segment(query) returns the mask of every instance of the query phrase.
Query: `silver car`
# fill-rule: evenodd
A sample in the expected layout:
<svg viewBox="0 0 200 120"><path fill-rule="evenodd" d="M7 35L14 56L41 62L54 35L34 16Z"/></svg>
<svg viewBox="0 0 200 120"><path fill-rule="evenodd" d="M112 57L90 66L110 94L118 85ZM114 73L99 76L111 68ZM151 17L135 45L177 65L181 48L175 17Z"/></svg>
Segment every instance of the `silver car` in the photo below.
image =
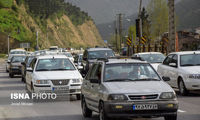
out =
<svg viewBox="0 0 200 120"><path fill-rule="evenodd" d="M99 60L93 64L91 68L83 81L82 88L82 92L81 101L83 116L86 117L92 117L92 111L98 112L100 120L108 120L111 118L123 118L146 117L163 117L167 120L176 120L177 116L178 102L174 90L164 81L169 81L170 79L165 77L161 79L157 73L154 69L149 63L131 59L111 59L107 60Z"/></svg>

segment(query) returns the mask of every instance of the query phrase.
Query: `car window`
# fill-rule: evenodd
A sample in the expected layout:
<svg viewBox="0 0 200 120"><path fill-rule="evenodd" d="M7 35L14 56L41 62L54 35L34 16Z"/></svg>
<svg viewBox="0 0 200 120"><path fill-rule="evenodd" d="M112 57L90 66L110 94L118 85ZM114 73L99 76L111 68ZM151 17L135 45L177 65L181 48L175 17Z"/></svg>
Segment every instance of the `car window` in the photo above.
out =
<svg viewBox="0 0 200 120"><path fill-rule="evenodd" d="M30 67L34 70L37 59L35 59L37 58L33 59L30 65Z"/></svg>
<svg viewBox="0 0 200 120"><path fill-rule="evenodd" d="M92 72L96 64L92 64L94 65L91 67L91 70L90 68L85 78L87 80L89 80Z"/></svg>
<svg viewBox="0 0 200 120"><path fill-rule="evenodd" d="M177 65L178 61L178 56L176 55L174 55L172 59L171 63L176 63Z"/></svg>
<svg viewBox="0 0 200 120"><path fill-rule="evenodd" d="M170 61L171 62L174 55L168 55L164 61L163 64L165 65L169 65Z"/></svg>
<svg viewBox="0 0 200 120"><path fill-rule="evenodd" d="M98 70L98 64L95 64L91 72L90 79L95 79L97 73L96 73Z"/></svg>
<svg viewBox="0 0 200 120"><path fill-rule="evenodd" d="M162 54L140 54L140 57L144 60L150 63L162 63L165 58L166 57Z"/></svg>
<svg viewBox="0 0 200 120"><path fill-rule="evenodd" d="M99 78L97 79L100 80L101 80L102 69L102 65L100 64L98 65L97 66L97 67L93 73L91 77L93 79Z"/></svg>
<svg viewBox="0 0 200 120"><path fill-rule="evenodd" d="M27 56L13 56L11 60L11 62L14 62L12 63L17 62L24 62L26 57Z"/></svg>

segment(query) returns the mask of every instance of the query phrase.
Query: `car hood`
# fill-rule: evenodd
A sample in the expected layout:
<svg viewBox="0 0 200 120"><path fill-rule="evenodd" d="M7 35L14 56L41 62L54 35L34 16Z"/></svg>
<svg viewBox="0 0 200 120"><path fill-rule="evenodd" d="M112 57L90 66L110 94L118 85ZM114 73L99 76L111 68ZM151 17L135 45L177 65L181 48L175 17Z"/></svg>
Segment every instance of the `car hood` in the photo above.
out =
<svg viewBox="0 0 200 120"><path fill-rule="evenodd" d="M82 80L82 77L78 71L76 70L74 71L49 71L35 72L35 75L36 79L42 79L40 80L51 79L79 79L81 78Z"/></svg>
<svg viewBox="0 0 200 120"><path fill-rule="evenodd" d="M15 63L11 63L12 66L22 66L21 62L17 62Z"/></svg>
<svg viewBox="0 0 200 120"><path fill-rule="evenodd" d="M189 74L200 74L200 66L190 66L188 67L183 67L182 66L181 71L184 71L184 73Z"/></svg>
<svg viewBox="0 0 200 120"><path fill-rule="evenodd" d="M104 84L106 89L107 89L110 94L139 94L137 93L142 94L155 93L168 92L172 92L173 90L168 84L163 81L138 81L134 82L105 82L105 84Z"/></svg>

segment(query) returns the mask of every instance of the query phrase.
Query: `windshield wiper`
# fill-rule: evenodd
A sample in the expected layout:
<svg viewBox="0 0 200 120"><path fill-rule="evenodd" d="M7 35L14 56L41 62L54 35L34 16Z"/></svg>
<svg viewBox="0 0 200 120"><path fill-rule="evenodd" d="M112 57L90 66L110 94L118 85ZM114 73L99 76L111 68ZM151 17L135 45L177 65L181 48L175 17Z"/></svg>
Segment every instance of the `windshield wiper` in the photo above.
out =
<svg viewBox="0 0 200 120"><path fill-rule="evenodd" d="M183 64L185 65L180 65L183 66L195 66L195 64Z"/></svg>
<svg viewBox="0 0 200 120"><path fill-rule="evenodd" d="M121 78L123 79L112 79L106 80L106 82L110 82L123 81L134 81L131 79L123 78L125 79Z"/></svg>
<svg viewBox="0 0 200 120"><path fill-rule="evenodd" d="M38 71L51 71L51 69L37 69L39 70L35 70Z"/></svg>
<svg viewBox="0 0 200 120"><path fill-rule="evenodd" d="M136 79L132 81L161 81L159 79L149 78L145 78L143 79Z"/></svg>
<svg viewBox="0 0 200 120"><path fill-rule="evenodd" d="M75 70L73 69L52 69L52 71L57 71L62 70L60 71L69 70Z"/></svg>

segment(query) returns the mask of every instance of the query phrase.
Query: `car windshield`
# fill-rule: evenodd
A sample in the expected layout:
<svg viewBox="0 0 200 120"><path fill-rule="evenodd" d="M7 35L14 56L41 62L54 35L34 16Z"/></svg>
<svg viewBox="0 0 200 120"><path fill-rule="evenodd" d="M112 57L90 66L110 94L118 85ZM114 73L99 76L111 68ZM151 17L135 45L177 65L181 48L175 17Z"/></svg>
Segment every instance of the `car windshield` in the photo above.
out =
<svg viewBox="0 0 200 120"><path fill-rule="evenodd" d="M180 66L196 66L200 65L200 54L188 54L186 55L181 55L180 58Z"/></svg>
<svg viewBox="0 0 200 120"><path fill-rule="evenodd" d="M14 62L12 63L17 62L24 62L26 57L27 56L14 56L11 60L11 62Z"/></svg>
<svg viewBox="0 0 200 120"><path fill-rule="evenodd" d="M38 62L36 69L36 71L59 71L63 70L61 71L66 70L75 70L75 68L72 63L71 63L69 59L63 58L52 58L50 59L40 59Z"/></svg>
<svg viewBox="0 0 200 120"><path fill-rule="evenodd" d="M24 51L11 51L10 54L26 54L26 52Z"/></svg>
<svg viewBox="0 0 200 120"><path fill-rule="evenodd" d="M89 59L96 59L101 58L114 57L113 51L111 50L101 50L99 51L90 51L89 54Z"/></svg>
<svg viewBox="0 0 200 120"><path fill-rule="evenodd" d="M106 82L117 81L145 81L160 80L159 76L158 75L153 69L150 65L145 63L146 64L137 63L139 64L133 63L121 63L119 64L107 64L105 67L104 81Z"/></svg>
<svg viewBox="0 0 200 120"><path fill-rule="evenodd" d="M144 60L150 63L162 63L165 58L166 57L162 54L141 54L140 57Z"/></svg>

